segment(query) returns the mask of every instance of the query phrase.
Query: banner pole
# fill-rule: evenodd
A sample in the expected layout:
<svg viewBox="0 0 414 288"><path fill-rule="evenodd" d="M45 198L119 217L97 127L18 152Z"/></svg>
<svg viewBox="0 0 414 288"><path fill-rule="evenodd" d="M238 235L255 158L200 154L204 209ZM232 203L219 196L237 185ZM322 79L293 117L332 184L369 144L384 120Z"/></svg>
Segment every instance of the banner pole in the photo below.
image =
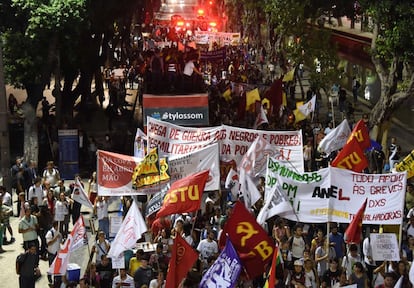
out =
<svg viewBox="0 0 414 288"><path fill-rule="evenodd" d="M327 269L329 269L329 260L330 244L330 236L329 238L330 230L330 223L328 219L327 224L327 231L326 235L327 239L326 239L328 242L328 246L327 251L328 259L327 264L325 264Z"/></svg>

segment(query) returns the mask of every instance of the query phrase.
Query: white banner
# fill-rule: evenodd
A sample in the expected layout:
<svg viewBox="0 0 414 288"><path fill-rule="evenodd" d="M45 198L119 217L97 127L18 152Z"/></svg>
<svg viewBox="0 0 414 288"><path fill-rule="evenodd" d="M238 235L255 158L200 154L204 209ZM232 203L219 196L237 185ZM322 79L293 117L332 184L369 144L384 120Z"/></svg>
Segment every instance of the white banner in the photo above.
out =
<svg viewBox="0 0 414 288"><path fill-rule="evenodd" d="M400 261L400 252L399 245L397 239L396 234L392 233L380 233L382 234L374 233L370 233L370 242L372 249L372 256L374 261Z"/></svg>
<svg viewBox="0 0 414 288"><path fill-rule="evenodd" d="M159 154L180 155L196 151L214 143L219 143L219 154L220 160L225 162L234 160L238 166L254 140L258 137L262 137L269 143L272 150L268 150L267 146L262 148L257 155L261 155L265 164L266 159L266 155L270 155L295 170L295 171L304 172L303 161L303 144L301 131L269 131L240 128L225 125L207 128L196 128L180 126L148 117L147 124L148 148L159 147Z"/></svg>
<svg viewBox="0 0 414 288"><path fill-rule="evenodd" d="M195 31L195 36L194 34L195 42L198 44L207 44L211 42L215 42L220 45L218 46L234 45L238 45L240 41L241 35L240 33L219 32L203 31Z"/></svg>
<svg viewBox="0 0 414 288"><path fill-rule="evenodd" d="M349 170L332 167L309 173L298 173L275 159L269 158L268 171L266 178L266 188L277 181L282 193L285 193L292 205L296 215L279 215L291 220L309 223L324 223L328 221L347 223L351 221L363 202L368 198L367 205L364 216L363 224L401 224L403 219L403 209L406 185L406 172L387 174L368 174L356 173ZM265 194L265 201L272 195Z"/></svg>
<svg viewBox="0 0 414 288"><path fill-rule="evenodd" d="M152 194L160 191L169 182L165 182L143 189L134 189L132 186L132 177L134 169L142 159L126 155L98 150L98 171L97 175L98 181L98 195L103 196L141 195L146 194ZM171 183L177 180L185 177L193 173L209 169L210 174L205 187L205 191L211 191L220 189L220 171L218 153L218 143L197 151L183 155L174 155L168 158L168 170L167 174L170 175Z"/></svg>

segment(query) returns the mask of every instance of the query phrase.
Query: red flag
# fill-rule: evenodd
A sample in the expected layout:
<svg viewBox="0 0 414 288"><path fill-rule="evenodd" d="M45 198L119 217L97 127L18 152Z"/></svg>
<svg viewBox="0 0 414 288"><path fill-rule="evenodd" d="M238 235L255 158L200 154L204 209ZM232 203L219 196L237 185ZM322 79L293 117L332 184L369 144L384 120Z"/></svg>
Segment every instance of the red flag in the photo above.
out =
<svg viewBox="0 0 414 288"><path fill-rule="evenodd" d="M357 142L363 151L370 147L371 143L368 130L366 125L362 119L358 121L351 133L347 141L348 144L352 139L356 139Z"/></svg>
<svg viewBox="0 0 414 288"><path fill-rule="evenodd" d="M170 261L167 275L165 288L174 288L178 287L183 278L187 275L188 271L190 270L194 263L198 258L198 253L177 233L172 249L172 253Z"/></svg>
<svg viewBox="0 0 414 288"><path fill-rule="evenodd" d="M344 236L346 244L347 243L355 243L357 244L361 242L362 224L363 219L368 199L367 198L352 220L346 230Z"/></svg>
<svg viewBox="0 0 414 288"><path fill-rule="evenodd" d="M356 138L353 137L343 148L338 154L334 160L332 161L331 166L346 169L351 170L355 172L360 172L368 166L368 162L365 155L362 150L357 141Z"/></svg>
<svg viewBox="0 0 414 288"><path fill-rule="evenodd" d="M160 210L157 214L157 218L163 216L179 213L183 213L196 211L200 209L201 199L202 194L204 190L205 184L208 178L209 174L209 170L204 170L202 171L188 176L175 182L172 184L163 201L163 204Z"/></svg>
<svg viewBox="0 0 414 288"><path fill-rule="evenodd" d="M265 267L272 257L274 249L274 244L271 238L267 234L265 230L258 224L254 218L239 200L234 206L233 211L225 225L221 235L225 235L227 233L234 247L238 253L244 266L248 278L252 279L260 275L265 271ZM219 243L224 246L223 242Z"/></svg>
<svg viewBox="0 0 414 288"><path fill-rule="evenodd" d="M65 275L69 261L70 253L74 251L83 246L88 244L87 236L84 221L82 214L76 222L73 227L72 232L68 236L68 237L59 251L57 255L48 270L48 274L55 275Z"/></svg>

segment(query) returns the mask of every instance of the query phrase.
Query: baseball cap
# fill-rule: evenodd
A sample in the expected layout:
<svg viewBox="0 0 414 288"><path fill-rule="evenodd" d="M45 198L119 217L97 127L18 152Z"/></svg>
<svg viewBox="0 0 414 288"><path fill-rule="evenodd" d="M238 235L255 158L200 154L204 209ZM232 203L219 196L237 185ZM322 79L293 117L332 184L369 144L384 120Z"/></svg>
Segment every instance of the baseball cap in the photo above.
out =
<svg viewBox="0 0 414 288"><path fill-rule="evenodd" d="M303 264L301 260L295 260L294 262L294 266L303 266Z"/></svg>

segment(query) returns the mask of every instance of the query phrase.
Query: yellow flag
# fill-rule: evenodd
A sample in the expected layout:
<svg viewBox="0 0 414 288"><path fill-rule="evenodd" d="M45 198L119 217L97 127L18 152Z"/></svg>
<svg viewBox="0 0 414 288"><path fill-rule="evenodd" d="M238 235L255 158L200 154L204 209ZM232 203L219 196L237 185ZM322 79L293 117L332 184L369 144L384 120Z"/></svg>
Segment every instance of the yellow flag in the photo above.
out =
<svg viewBox="0 0 414 288"><path fill-rule="evenodd" d="M282 106L287 107L287 97L285 91L283 91L282 94Z"/></svg>
<svg viewBox="0 0 414 288"><path fill-rule="evenodd" d="M413 177L414 175L414 150L413 150L396 166L396 170L400 172L405 171L407 171L407 179Z"/></svg>
<svg viewBox="0 0 414 288"><path fill-rule="evenodd" d="M299 109L295 109L293 112L295 116L295 123L299 122L306 119L307 118Z"/></svg>
<svg viewBox="0 0 414 288"><path fill-rule="evenodd" d="M225 91L224 91L222 95L223 97L227 102L231 101L232 97L231 96L231 89L229 88Z"/></svg>
<svg viewBox="0 0 414 288"><path fill-rule="evenodd" d="M290 71L285 74L282 81L285 82L293 81L294 75L294 70L296 69L291 69Z"/></svg>
<svg viewBox="0 0 414 288"><path fill-rule="evenodd" d="M254 105L256 101L261 101L258 88L256 88L250 91L246 92L246 111L248 111L249 110L251 105Z"/></svg>

